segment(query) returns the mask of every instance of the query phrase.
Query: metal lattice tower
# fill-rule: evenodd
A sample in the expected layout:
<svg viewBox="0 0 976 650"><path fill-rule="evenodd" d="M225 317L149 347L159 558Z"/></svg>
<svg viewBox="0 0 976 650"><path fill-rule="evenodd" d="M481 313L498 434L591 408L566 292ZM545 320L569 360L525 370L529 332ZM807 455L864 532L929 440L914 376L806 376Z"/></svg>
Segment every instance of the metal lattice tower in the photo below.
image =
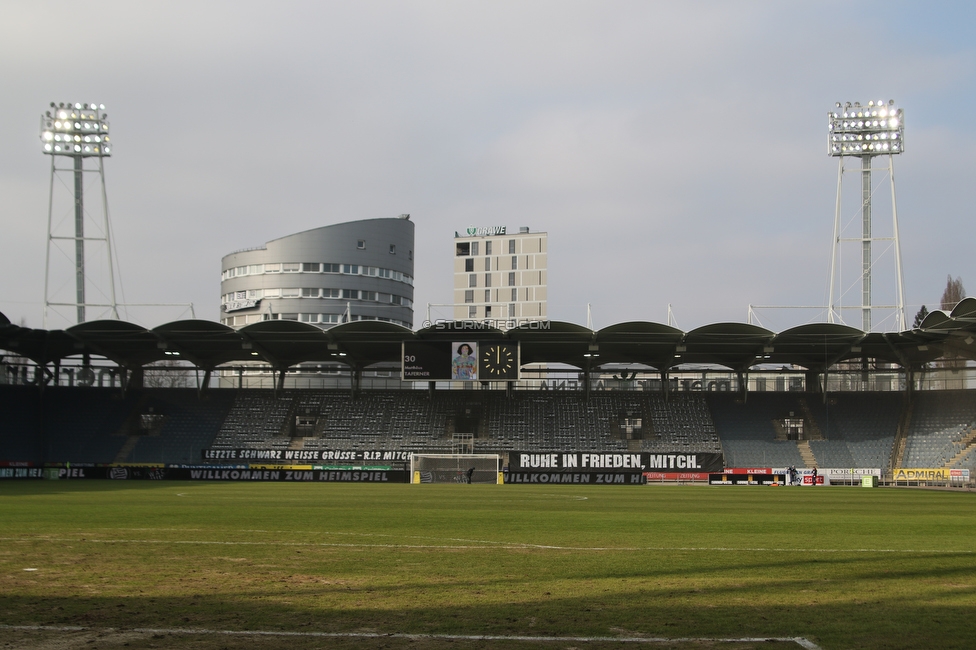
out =
<svg viewBox="0 0 976 650"><path fill-rule="evenodd" d="M828 155L838 158L837 192L830 274L827 322L843 321L841 313L844 309L861 309L861 330L868 332L872 329L872 310L877 309L895 310L898 329L906 330L904 287L901 259L893 169L893 156L904 151L904 128L903 111L891 100L887 103L870 101L865 107L858 103L837 103L835 111L829 113ZM858 171L845 168L845 158L860 158L861 192L861 238L843 238L841 224L842 189L844 171ZM896 305L874 305L872 298L872 272L875 262L872 244L877 241L893 241L896 273ZM886 171L890 183L893 232L892 237L875 237L872 228L872 170ZM843 291L837 286L841 281L841 243L860 243L861 261L860 266L861 296L860 305L846 306L842 304ZM887 167L873 167L873 160L880 157L887 157Z"/></svg>
<svg viewBox="0 0 976 650"><path fill-rule="evenodd" d="M44 328L48 327L49 308L62 306L75 307L77 323L86 321L86 307L106 308L117 320L118 308L115 293L115 282L103 159L111 155L109 126L103 105L76 103L56 103L51 102L50 108L41 119L41 137L43 153L51 156L51 161L44 299ZM54 302L50 293L52 245L60 241L74 241L75 300L71 302ZM90 302L85 295L90 279L86 274L85 258L86 246L90 242L103 242L107 261L108 288L107 302ZM55 185L59 173L69 173L73 176L74 228L73 236L57 234L53 220ZM85 236L85 217L84 182L86 173L97 173L100 181L102 211L101 236ZM73 165L69 168L58 168L57 161L63 158L71 158ZM86 160L96 163L86 165Z"/></svg>

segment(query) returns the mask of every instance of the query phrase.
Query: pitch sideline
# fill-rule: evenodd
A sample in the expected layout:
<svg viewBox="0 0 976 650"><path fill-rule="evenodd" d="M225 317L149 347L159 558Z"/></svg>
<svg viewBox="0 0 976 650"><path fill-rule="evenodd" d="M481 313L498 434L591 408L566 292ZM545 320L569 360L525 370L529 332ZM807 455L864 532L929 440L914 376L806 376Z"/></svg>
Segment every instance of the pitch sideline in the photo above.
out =
<svg viewBox="0 0 976 650"><path fill-rule="evenodd" d="M343 632L332 633L322 632L257 631L217 630L201 628L101 628L78 626L46 626L8 625L0 624L0 629L34 632L46 631L55 632L121 632L144 634L249 636L324 638L347 638L352 639L389 638L413 640L481 641L561 642L578 642L623 643L656 645L676 643L742 643L773 642L794 643L805 650L823 650L820 646L803 637L761 637L721 638L690 637L676 638L650 637L591 637L569 636L473 635Z"/></svg>

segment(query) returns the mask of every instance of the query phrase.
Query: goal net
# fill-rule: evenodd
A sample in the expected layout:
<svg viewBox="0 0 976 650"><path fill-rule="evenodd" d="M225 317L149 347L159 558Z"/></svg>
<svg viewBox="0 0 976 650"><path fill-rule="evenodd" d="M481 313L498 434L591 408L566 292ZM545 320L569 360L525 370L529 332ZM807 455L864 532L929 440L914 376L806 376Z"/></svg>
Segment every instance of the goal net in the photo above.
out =
<svg viewBox="0 0 976 650"><path fill-rule="evenodd" d="M501 482L501 472L500 456L496 454L418 454L411 454L410 473L412 483L471 483L496 484Z"/></svg>

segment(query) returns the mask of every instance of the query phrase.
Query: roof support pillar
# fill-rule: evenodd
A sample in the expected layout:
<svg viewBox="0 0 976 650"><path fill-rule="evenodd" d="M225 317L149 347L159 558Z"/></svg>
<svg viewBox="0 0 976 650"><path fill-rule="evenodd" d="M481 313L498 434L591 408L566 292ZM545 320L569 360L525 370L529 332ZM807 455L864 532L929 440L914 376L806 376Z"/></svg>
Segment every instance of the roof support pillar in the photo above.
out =
<svg viewBox="0 0 976 650"><path fill-rule="evenodd" d="M354 399L358 397L361 387L362 371L362 367L357 364L351 367L351 394Z"/></svg>
<svg viewBox="0 0 976 650"><path fill-rule="evenodd" d="M812 370L808 369L805 373L806 392L818 394L823 392L820 380L820 372L816 370Z"/></svg>
<svg viewBox="0 0 976 650"><path fill-rule="evenodd" d="M207 368L209 369L205 369L204 374L203 381L198 386L198 397L202 397L208 390L210 382L211 374L211 369Z"/></svg>

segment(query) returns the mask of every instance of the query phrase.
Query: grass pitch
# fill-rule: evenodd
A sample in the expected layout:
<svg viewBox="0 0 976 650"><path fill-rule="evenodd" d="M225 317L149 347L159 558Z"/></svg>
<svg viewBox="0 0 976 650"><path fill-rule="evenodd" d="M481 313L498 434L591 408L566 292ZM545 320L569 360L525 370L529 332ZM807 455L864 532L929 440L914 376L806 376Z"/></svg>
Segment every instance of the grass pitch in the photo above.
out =
<svg viewBox="0 0 976 650"><path fill-rule="evenodd" d="M653 648L798 648L789 638L804 638L822 648L972 648L976 642L976 494L898 489L823 488L410 485L69 481L0 481L0 638L13 647L304 648L622 648L653 637Z"/></svg>

